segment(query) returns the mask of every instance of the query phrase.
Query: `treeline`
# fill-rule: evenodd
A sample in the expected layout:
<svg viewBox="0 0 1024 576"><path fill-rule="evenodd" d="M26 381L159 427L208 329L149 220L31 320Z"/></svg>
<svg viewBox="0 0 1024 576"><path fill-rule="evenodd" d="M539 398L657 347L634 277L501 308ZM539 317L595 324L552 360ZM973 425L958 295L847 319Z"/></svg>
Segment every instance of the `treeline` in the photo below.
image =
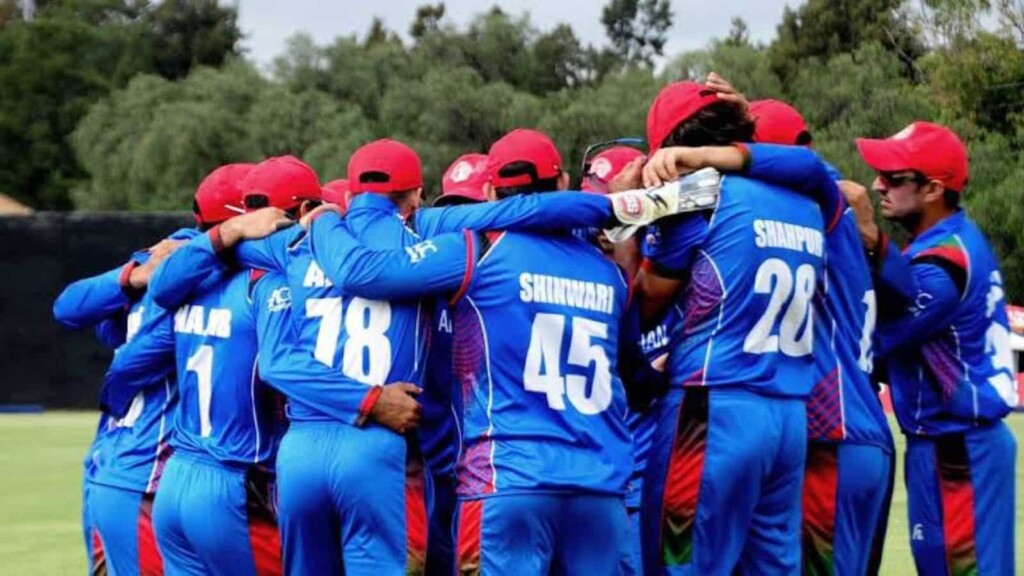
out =
<svg viewBox="0 0 1024 576"><path fill-rule="evenodd" d="M40 0L31 23L9 0L0 10L0 190L38 208L139 210L185 208L199 178L219 164L291 152L309 162L324 180L344 176L348 154L372 138L387 136L409 141L423 157L429 194L436 194L442 170L460 153L485 150L502 132L523 125L549 132L573 169L587 144L619 136L643 134L647 105L667 81L720 72L751 98L781 98L800 108L813 130L815 148L847 175L866 182L870 177L855 153L853 137L889 135L916 118L951 124L970 145L972 174L965 202L999 251L1013 300L1024 300L1024 52L1024 5L1014 0L811 0L784 15L770 44L753 43L741 18L703 50L671 55L662 53L674 17L668 0L609 0L604 7L582 17L600 19L608 35L605 46L584 45L567 23L539 22L492 7L461 28L447 21L443 4L421 5L405 40L376 20L362 36L341 37L323 47L302 34L293 37L269 70L262 73L240 53L235 10L211 0L169 0L155 5L142 0Z"/></svg>

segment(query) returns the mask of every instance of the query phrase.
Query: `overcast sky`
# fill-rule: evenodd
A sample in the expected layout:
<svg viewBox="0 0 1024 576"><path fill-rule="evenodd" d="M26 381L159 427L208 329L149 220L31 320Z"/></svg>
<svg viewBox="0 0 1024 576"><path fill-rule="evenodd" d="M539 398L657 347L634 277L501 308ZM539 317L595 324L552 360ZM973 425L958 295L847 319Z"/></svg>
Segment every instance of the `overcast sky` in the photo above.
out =
<svg viewBox="0 0 1024 576"><path fill-rule="evenodd" d="M283 49L287 38L300 31L309 32L319 45L329 43L337 36L355 34L362 36L368 28L374 16L380 16L388 27L406 37L417 6L428 0L287 0L238 0L241 28L246 37L243 43L250 57L262 65L269 64ZM665 51L667 55L704 46L710 38L723 36L729 31L731 17L742 16L748 24L753 40L767 41L772 38L786 4L793 6L801 4L803 0L673 0L674 22ZM497 4L510 14L529 13L535 26L545 30L561 22L569 22L583 43L603 44L606 40L599 16L605 0L503 0L496 2L473 0L445 0L446 11L445 20L463 27L475 15Z"/></svg>

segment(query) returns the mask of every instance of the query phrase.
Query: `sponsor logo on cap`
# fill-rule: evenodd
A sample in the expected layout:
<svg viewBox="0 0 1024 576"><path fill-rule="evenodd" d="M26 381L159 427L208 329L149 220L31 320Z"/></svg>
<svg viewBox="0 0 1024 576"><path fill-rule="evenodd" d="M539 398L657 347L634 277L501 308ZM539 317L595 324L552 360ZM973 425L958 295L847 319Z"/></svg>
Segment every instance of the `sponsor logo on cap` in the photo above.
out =
<svg viewBox="0 0 1024 576"><path fill-rule="evenodd" d="M450 181L457 183L461 183L467 180L472 175L473 171L472 165L466 161L460 161L454 166L452 168L449 175Z"/></svg>
<svg viewBox="0 0 1024 576"><path fill-rule="evenodd" d="M591 173L597 176L603 180L607 179L608 174L611 172L612 168L610 161L605 158L598 158L591 166Z"/></svg>

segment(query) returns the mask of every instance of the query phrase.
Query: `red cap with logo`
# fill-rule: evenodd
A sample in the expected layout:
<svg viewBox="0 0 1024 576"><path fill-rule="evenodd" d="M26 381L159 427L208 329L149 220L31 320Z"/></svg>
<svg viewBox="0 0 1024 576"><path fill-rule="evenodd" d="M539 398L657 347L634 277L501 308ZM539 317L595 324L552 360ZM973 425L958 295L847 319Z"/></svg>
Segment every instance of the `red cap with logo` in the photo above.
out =
<svg viewBox="0 0 1024 576"><path fill-rule="evenodd" d="M499 188L529 185L536 180L543 180L558 177L562 172L562 162L559 151L549 137L538 131L527 129L516 129L496 141L491 147L488 154L488 174L491 185ZM512 176L500 176L499 172L509 164L523 162L531 164L535 170L535 175L527 174L519 174Z"/></svg>
<svg viewBox="0 0 1024 576"><path fill-rule="evenodd" d="M387 193L409 191L423 186L421 161L416 152L409 146L399 141L388 139L380 139L360 147L351 157L348 164L348 178L352 196L365 192Z"/></svg>
<svg viewBox="0 0 1024 576"><path fill-rule="evenodd" d="M680 123L688 119L706 106L719 102L716 93L702 84L690 81L672 83L661 90L649 109L646 122L647 128L647 139L652 153L660 148L665 140Z"/></svg>
<svg viewBox="0 0 1024 576"><path fill-rule="evenodd" d="M788 104L777 100L767 99L751 102L749 106L749 114L755 122L754 142L786 145L809 144L809 131L803 118L797 110ZM808 134L803 138L805 142L801 142L801 134Z"/></svg>
<svg viewBox="0 0 1024 576"><path fill-rule="evenodd" d="M581 186L583 191L607 194L609 182L623 170L628 163L643 156L642 152L629 146L616 146L603 151L592 158L588 163L589 167L587 172L584 176Z"/></svg>
<svg viewBox="0 0 1024 576"><path fill-rule="evenodd" d="M269 206L285 210L290 210L299 206L304 200L319 200L322 192L318 177L311 167L293 156L271 157L259 163L251 170L242 182L243 202L247 210L251 210Z"/></svg>
<svg viewBox="0 0 1024 576"><path fill-rule="evenodd" d="M338 205L343 211L347 211L350 187L347 179L338 179L329 182L322 187L322 200L326 203Z"/></svg>
<svg viewBox="0 0 1024 576"><path fill-rule="evenodd" d="M484 186L488 181L488 155L474 153L461 156L446 170L442 182L442 194L434 202L434 206L444 206L464 199L473 202L482 202L486 201Z"/></svg>
<svg viewBox="0 0 1024 576"><path fill-rule="evenodd" d="M226 221L232 217L244 213L241 183L255 165L246 163L234 163L219 167L206 176L197 188L194 199L193 211L197 225L211 225Z"/></svg>
<svg viewBox="0 0 1024 576"><path fill-rule="evenodd" d="M861 156L865 163L878 172L893 172L905 170L913 170L919 172L930 180L937 180L943 183L946 188L961 193L968 180L968 157L966 147L956 134L948 128L934 123L919 121L913 123L894 135L886 139L873 139L859 138L855 141Z"/></svg>

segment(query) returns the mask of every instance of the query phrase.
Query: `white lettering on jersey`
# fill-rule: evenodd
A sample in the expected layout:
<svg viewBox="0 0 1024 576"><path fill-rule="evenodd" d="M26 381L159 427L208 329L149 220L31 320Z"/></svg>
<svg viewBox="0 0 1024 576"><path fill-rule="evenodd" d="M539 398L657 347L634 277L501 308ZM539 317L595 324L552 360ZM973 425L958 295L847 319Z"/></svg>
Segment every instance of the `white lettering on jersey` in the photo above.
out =
<svg viewBox="0 0 1024 576"><path fill-rule="evenodd" d="M291 298L290 289L287 287L281 287L272 292L267 301L268 312L279 312L290 308L291 302Z"/></svg>
<svg viewBox="0 0 1024 576"><path fill-rule="evenodd" d="M434 243L428 240L406 248L405 249L412 263L417 263L424 259L431 252L437 253L438 249Z"/></svg>
<svg viewBox="0 0 1024 576"><path fill-rule="evenodd" d="M819 257L823 256L823 233L819 230L812 228L773 220L757 219L752 223L755 235L755 245L760 248L780 248L807 253Z"/></svg>
<svg viewBox="0 0 1024 576"><path fill-rule="evenodd" d="M520 299L524 302L533 302L560 305L609 314L613 314L615 289L610 285L567 278L538 274L523 273L520 276Z"/></svg>
<svg viewBox="0 0 1024 576"><path fill-rule="evenodd" d="M439 317L438 330L440 332L444 332L450 334L452 333L452 323L450 318L446 309L442 309Z"/></svg>
<svg viewBox="0 0 1024 576"><path fill-rule="evenodd" d="M128 314L126 324L126 341L130 341L137 333L141 326L145 307L141 306L138 309Z"/></svg>
<svg viewBox="0 0 1024 576"><path fill-rule="evenodd" d="M231 338L231 324L232 314L230 309L224 309L216 308L210 309L208 314L203 306L197 305L184 305L175 313L174 322L174 332L203 336L210 336L220 338Z"/></svg>
<svg viewBox="0 0 1024 576"><path fill-rule="evenodd" d="M303 281L303 286L309 288L316 287L321 288L333 286L332 282L328 279L322 270L315 261L310 263Z"/></svg>

